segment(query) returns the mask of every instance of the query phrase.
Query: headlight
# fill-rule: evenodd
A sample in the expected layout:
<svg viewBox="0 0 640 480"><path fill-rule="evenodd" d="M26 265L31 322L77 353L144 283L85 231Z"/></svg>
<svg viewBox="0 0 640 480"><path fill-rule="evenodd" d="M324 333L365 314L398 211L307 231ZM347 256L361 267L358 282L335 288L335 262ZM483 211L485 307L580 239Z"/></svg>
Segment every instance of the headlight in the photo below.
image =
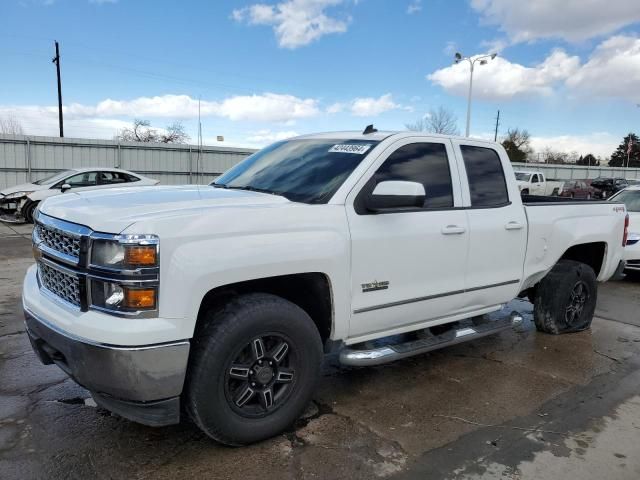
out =
<svg viewBox="0 0 640 480"><path fill-rule="evenodd" d="M8 194L3 198L7 199L16 199L20 198L25 197L34 192L32 191L18 191L20 192L16 192Z"/></svg>
<svg viewBox="0 0 640 480"><path fill-rule="evenodd" d="M91 279L91 300L92 306L117 312L136 312L146 310L155 310L157 307L157 287L134 287L111 282Z"/></svg>
<svg viewBox="0 0 640 480"><path fill-rule="evenodd" d="M158 266L158 237L151 235L121 235L111 239L95 239L93 242L91 258L91 264L98 267L106 267L112 269L128 270L142 268L152 268Z"/></svg>

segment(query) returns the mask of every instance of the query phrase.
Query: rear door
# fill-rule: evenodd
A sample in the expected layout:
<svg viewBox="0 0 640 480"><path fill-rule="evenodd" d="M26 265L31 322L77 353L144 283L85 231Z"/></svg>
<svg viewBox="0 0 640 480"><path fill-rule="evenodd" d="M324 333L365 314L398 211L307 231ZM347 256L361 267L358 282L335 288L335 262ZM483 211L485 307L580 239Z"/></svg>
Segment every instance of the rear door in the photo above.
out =
<svg viewBox="0 0 640 480"><path fill-rule="evenodd" d="M401 139L387 148L373 164L347 197L346 207L351 237L352 263L352 316L350 324L350 337L376 336L378 332L394 330L411 329L420 324L454 314L464 303L464 280L468 243L467 213L463 210L458 170L450 140L423 136ZM373 213L362 206L379 181L402 180L422 183L427 195L423 206L405 210Z"/></svg>
<svg viewBox="0 0 640 480"><path fill-rule="evenodd" d="M491 307L508 301L517 295L522 276L527 240L527 219L515 182L507 182L507 178L513 177L511 165L506 155L501 155L490 143L467 141L454 141L456 153L460 160L461 177L467 181L461 181L469 231L469 251L467 261L465 284L467 307L477 309Z"/></svg>

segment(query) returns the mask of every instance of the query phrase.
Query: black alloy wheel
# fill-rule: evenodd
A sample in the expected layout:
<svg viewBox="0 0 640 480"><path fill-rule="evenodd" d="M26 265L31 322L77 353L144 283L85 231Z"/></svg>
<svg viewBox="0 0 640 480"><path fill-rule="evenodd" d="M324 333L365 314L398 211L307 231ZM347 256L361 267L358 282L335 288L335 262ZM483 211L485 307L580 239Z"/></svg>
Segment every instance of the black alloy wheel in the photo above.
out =
<svg viewBox="0 0 640 480"><path fill-rule="evenodd" d="M226 370L225 393L228 402L232 409L243 416L251 418L262 417L277 409L286 402L295 380L297 353L292 350L290 340L282 335L274 333L257 337L241 349Z"/></svg>

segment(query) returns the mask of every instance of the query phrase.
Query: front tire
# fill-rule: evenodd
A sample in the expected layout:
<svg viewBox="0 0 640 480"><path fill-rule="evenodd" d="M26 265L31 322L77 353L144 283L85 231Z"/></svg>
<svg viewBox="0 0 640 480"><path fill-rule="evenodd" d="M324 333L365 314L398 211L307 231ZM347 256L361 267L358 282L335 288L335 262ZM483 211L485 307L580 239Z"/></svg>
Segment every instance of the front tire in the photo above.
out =
<svg viewBox="0 0 640 480"><path fill-rule="evenodd" d="M553 268L541 281L538 286L534 307L534 322L538 330L546 333L555 334L577 332L590 328L595 310L597 298L597 285L595 272L590 266L576 261L568 260L561 260Z"/></svg>
<svg viewBox="0 0 640 480"><path fill-rule="evenodd" d="M208 436L221 443L233 446L246 445L277 435L294 423L311 399L321 372L322 354L322 342L317 328L307 313L295 304L274 295L257 293L238 296L220 308L205 313L205 327L194 337L186 389L186 407L192 419Z"/></svg>
<svg viewBox="0 0 640 480"><path fill-rule="evenodd" d="M26 204L24 208L23 215L24 218L27 223L34 223L34 217L33 219L34 214L39 202L37 202L27 201L30 202Z"/></svg>

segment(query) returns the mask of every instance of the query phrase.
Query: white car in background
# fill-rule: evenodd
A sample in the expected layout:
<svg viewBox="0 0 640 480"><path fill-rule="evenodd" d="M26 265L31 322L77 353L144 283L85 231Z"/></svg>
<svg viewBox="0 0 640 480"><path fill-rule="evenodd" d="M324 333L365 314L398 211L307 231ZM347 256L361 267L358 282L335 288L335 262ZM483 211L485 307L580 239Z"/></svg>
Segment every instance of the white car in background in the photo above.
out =
<svg viewBox="0 0 640 480"><path fill-rule="evenodd" d="M626 188L612 196L609 200L613 202L621 202L625 204L629 217L629 223L627 240L622 259L626 261L625 273L631 273L640 274L640 185L635 185Z"/></svg>
<svg viewBox="0 0 640 480"><path fill-rule="evenodd" d="M150 186L157 185L160 181L128 171L114 168L93 167L66 170L33 182L15 186L0 191L0 220L13 223L28 222L33 222L33 214L38 204L43 200L50 197L62 194L68 191L75 192L98 189L133 186Z"/></svg>

